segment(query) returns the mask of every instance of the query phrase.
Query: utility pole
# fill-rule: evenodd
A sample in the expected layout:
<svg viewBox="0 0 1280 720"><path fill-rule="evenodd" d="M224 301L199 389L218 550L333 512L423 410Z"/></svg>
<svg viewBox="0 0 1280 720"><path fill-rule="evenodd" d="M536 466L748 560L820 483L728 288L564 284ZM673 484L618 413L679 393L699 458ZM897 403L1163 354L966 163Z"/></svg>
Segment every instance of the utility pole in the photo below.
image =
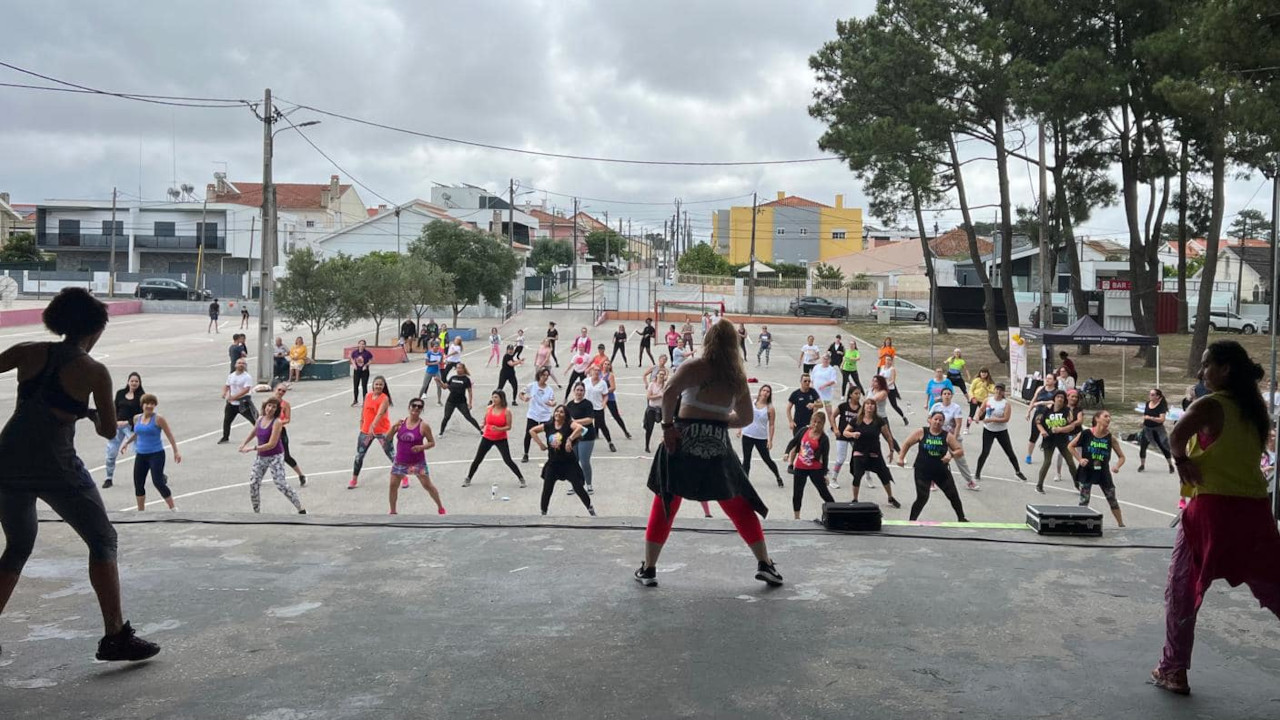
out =
<svg viewBox="0 0 1280 720"><path fill-rule="evenodd" d="M675 214L672 223L672 237L675 249L675 262L677 266L681 250L680 243L680 226L681 198L675 198Z"/></svg>
<svg viewBox="0 0 1280 720"><path fill-rule="evenodd" d="M1039 216L1040 228L1040 267L1041 275L1040 328L1052 327L1051 296L1052 288L1049 257L1048 189L1046 156L1045 127L1043 121L1039 126L1039 136L1038 147L1040 198Z"/></svg>
<svg viewBox="0 0 1280 720"><path fill-rule="evenodd" d="M113 187L111 221L109 267L108 292L108 297L114 297L116 272L116 223L117 201L117 188Z"/></svg>
<svg viewBox="0 0 1280 720"><path fill-rule="evenodd" d="M1276 308L1277 296L1280 292L1280 275L1277 271L1277 241L1280 237L1280 171L1280 153L1272 157L1269 167L1264 169L1264 173L1272 180L1273 186L1271 229L1271 271L1272 275L1271 290L1268 306L1269 320L1271 336L1271 360L1270 367L1271 393L1268 397L1269 411L1273 413L1272 420L1273 429L1280 420L1280 416L1275 415L1274 395L1277 390L1276 380L1277 364L1277 321ZM1272 494L1272 511L1275 518L1280 519L1280 491L1276 491L1276 481L1273 477Z"/></svg>
<svg viewBox="0 0 1280 720"><path fill-rule="evenodd" d="M514 226L514 177L509 182L509 217L508 221L509 229L509 248L513 248L515 231ZM400 216L397 210L397 218Z"/></svg>
<svg viewBox="0 0 1280 720"><path fill-rule="evenodd" d="M755 301L757 274L756 241L757 215L758 210L757 205L757 193L753 193L752 217L750 243L750 253L749 257L750 269L748 295L748 315L754 315L755 311Z"/></svg>
<svg viewBox="0 0 1280 720"><path fill-rule="evenodd" d="M277 240L277 226L275 192L272 178L273 144L272 128L276 118L270 89L265 89L262 117L264 128L262 202L263 231L260 276L260 298L257 377L259 383L270 383L274 376L272 339L274 309L273 302L274 280L273 269L276 262Z"/></svg>
<svg viewBox="0 0 1280 720"><path fill-rule="evenodd" d="M202 281L203 270L204 241L206 236L207 210L208 199L207 194L202 204L202 212L201 221L197 233L197 264L195 281L193 284L197 291L204 289Z"/></svg>
<svg viewBox="0 0 1280 720"><path fill-rule="evenodd" d="M573 240L572 279L570 291L571 293L577 286L578 248L578 223L577 219L579 203L578 199L574 196L573 201L573 214L571 220L572 224Z"/></svg>

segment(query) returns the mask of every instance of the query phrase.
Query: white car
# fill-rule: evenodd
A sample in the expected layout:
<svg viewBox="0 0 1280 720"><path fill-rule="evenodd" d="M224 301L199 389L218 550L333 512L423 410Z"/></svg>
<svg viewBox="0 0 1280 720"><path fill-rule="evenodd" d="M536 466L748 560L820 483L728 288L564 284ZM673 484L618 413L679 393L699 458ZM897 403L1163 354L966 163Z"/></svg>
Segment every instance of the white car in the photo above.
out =
<svg viewBox="0 0 1280 720"><path fill-rule="evenodd" d="M1258 333L1260 324L1265 326L1269 332L1269 324L1264 319L1261 323L1253 318L1244 318L1235 313L1226 311L1211 311L1209 315L1209 330L1214 331L1222 330L1227 331L1233 331L1248 335ZM1196 319L1193 315L1189 320L1189 327L1194 330L1196 323Z"/></svg>

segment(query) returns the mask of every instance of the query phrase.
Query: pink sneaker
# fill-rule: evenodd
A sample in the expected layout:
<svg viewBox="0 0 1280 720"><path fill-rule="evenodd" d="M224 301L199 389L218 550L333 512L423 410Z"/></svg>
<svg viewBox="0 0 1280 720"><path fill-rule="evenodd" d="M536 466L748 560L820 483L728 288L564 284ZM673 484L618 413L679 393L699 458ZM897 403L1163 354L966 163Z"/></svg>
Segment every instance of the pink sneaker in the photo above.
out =
<svg viewBox="0 0 1280 720"><path fill-rule="evenodd" d="M358 487L358 483L357 479L353 477L348 484L347 489L354 489Z"/></svg>
<svg viewBox="0 0 1280 720"><path fill-rule="evenodd" d="M441 508L438 508L438 514L441 515L446 515L446 511L443 507L439 507Z"/></svg>
<svg viewBox="0 0 1280 720"><path fill-rule="evenodd" d="M408 477L406 477L402 479L401 488L406 490L409 486L409 482Z"/></svg>

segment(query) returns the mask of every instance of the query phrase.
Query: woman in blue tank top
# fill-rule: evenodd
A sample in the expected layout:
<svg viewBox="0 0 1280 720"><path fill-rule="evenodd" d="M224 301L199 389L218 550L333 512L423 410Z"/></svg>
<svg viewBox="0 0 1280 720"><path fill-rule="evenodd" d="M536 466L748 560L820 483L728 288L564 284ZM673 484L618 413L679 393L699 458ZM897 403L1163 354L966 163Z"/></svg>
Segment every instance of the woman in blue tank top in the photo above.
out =
<svg viewBox="0 0 1280 720"><path fill-rule="evenodd" d="M133 418L134 433L121 445L121 453L132 443L136 443L136 454L133 475L138 512L144 511L146 503L146 479L149 472L153 484L171 511L176 509L164 471L166 457L161 436L162 431L173 449L175 462L182 463L182 458L175 438L166 419L154 412L159 402L154 394L146 393L141 398L142 412Z"/></svg>

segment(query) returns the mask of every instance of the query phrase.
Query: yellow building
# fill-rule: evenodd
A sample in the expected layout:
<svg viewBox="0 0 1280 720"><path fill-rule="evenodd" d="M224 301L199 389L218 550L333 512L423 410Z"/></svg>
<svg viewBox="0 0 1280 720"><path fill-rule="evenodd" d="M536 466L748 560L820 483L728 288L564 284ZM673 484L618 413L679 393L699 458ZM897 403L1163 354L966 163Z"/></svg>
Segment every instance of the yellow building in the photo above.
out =
<svg viewBox="0 0 1280 720"><path fill-rule="evenodd" d="M858 208L844 208L843 195L836 195L834 207L796 196L789 196L780 191L774 201L758 205L756 217L756 257L761 262L815 263L862 251L862 210ZM734 265L750 261L752 210L751 206L738 206L725 210L712 211L712 245Z"/></svg>

